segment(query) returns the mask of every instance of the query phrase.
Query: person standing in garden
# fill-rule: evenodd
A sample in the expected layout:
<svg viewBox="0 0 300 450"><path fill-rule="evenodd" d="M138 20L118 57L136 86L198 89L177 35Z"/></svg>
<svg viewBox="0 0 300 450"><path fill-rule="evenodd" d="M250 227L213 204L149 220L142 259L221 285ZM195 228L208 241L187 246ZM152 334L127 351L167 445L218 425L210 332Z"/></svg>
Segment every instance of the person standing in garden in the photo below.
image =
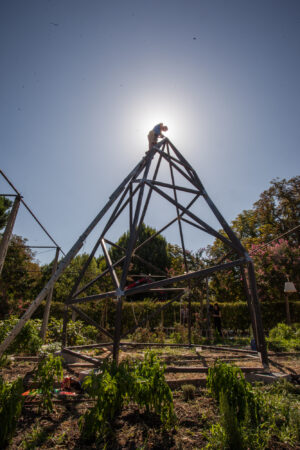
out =
<svg viewBox="0 0 300 450"><path fill-rule="evenodd" d="M181 310L181 321L182 325L188 324L188 311L187 306L185 303L183 307Z"/></svg>
<svg viewBox="0 0 300 450"><path fill-rule="evenodd" d="M219 306L217 302L215 304L214 302L212 313L213 316L215 329L217 329L221 337L223 337L222 329L221 324L221 311Z"/></svg>
<svg viewBox="0 0 300 450"><path fill-rule="evenodd" d="M162 124L164 123L159 123L149 132L148 137L149 147L149 151L157 142L158 138L163 138L164 136L162 133L163 130L164 132L168 130L168 127L164 125Z"/></svg>

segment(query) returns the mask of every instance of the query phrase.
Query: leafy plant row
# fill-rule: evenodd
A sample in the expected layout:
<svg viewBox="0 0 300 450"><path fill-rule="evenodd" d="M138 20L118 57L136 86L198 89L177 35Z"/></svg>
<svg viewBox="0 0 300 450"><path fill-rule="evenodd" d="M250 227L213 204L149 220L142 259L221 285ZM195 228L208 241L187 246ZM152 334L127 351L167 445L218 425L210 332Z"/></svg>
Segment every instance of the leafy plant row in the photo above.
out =
<svg viewBox="0 0 300 450"><path fill-rule="evenodd" d="M42 346L42 341L39 336L41 322L39 319L29 320L27 323L8 349L8 353L14 353L35 354L38 352L46 354L53 353L61 349L62 319L51 318L48 329L47 336L46 345ZM267 342L270 350L279 351L300 351L300 337L299 324L295 324L290 327L283 323L279 323L268 333ZM175 343L188 343L188 328L175 322L173 331L167 335L164 333L163 328L159 327L153 332L148 327L136 329L135 333L129 337L136 342L153 342L162 343L170 339ZM68 341L69 345L79 345L98 340L103 338L95 327L88 325L79 320L74 322L71 320L68 324ZM15 316L0 322L0 342L4 339L16 323L18 319ZM192 325L191 335L192 343L197 344L206 344L206 339L198 323ZM217 332L215 334L213 343L221 342L226 345L249 345L249 338L221 339Z"/></svg>
<svg viewBox="0 0 300 450"><path fill-rule="evenodd" d="M0 448L4 448L9 442L12 437L16 427L17 423L22 411L23 399L21 395L23 391L23 383L21 378L19 378L15 381L10 383L4 381L0 375Z"/></svg>
<svg viewBox="0 0 300 450"><path fill-rule="evenodd" d="M263 450L269 446L272 439L293 445L300 441L300 402L294 394L298 391L288 382L274 384L268 391L262 388L254 388L246 382L244 376L239 368L222 362L217 362L214 367L209 369L207 384L209 392L218 403L221 416L220 422L213 425L210 431L207 449L225 449L244 450L249 449L254 450L259 449Z"/></svg>
<svg viewBox="0 0 300 450"><path fill-rule="evenodd" d="M235 330L247 330L250 326L250 314L248 308L247 303L243 301L238 301L233 303L225 302L219 302L222 313L222 324L224 328ZM155 309L166 303L164 302L155 302L151 299L145 298L145 301L127 302L123 302L122 322L123 320L124 331L130 329L136 325L135 319L140 320L151 315ZM111 329L114 327L115 311L115 306L112 300L107 299L105 303L98 303L83 305L82 309L95 320L102 325ZM262 319L265 330L270 330L280 322L284 322L286 318L285 305L285 301L283 297L281 302L261 302ZM172 327L175 323L180 321L180 302L175 302L163 311L163 325L166 327ZM300 322L300 301L290 301L290 309L293 322ZM52 302L51 315L57 319L63 317L64 303ZM193 302L191 303L192 313L192 322L195 322L195 313L201 313L201 302ZM159 326L162 320L161 313L149 320L151 328ZM42 318L43 311L42 306L37 312L35 317ZM203 317L206 317L206 305L203 309Z"/></svg>
<svg viewBox="0 0 300 450"><path fill-rule="evenodd" d="M114 419L129 402L133 402L139 406L145 408L146 412L154 412L159 416L165 429L170 429L175 426L176 420L174 409L172 393L164 377L164 367L161 366L158 358L153 352L145 353L144 360L133 363L126 360L122 362L117 366L114 362L104 362L99 374L95 373L85 379L83 387L92 398L96 400L95 405L80 418L80 425L82 437L88 441L103 440L107 439L113 429L112 427Z"/></svg>
<svg viewBox="0 0 300 450"><path fill-rule="evenodd" d="M40 319L33 319L28 321L14 340L8 349L8 353L15 353L36 354L41 349L42 341L39 335L42 322ZM93 341L97 339L99 333L96 328L77 319L75 322L71 321L68 324L67 333L68 331L68 341L69 345L82 345ZM46 343L61 342L62 331L63 323L62 319L57 319L51 316L48 326L46 339ZM0 342L2 342L14 327L18 321L17 316L12 316L8 319L0 321Z"/></svg>

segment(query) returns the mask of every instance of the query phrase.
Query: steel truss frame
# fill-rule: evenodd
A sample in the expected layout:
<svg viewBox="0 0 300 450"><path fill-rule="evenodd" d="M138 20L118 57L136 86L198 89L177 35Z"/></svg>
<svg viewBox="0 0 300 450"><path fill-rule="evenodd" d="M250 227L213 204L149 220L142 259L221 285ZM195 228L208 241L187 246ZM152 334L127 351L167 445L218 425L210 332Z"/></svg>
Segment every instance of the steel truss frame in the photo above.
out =
<svg viewBox="0 0 300 450"><path fill-rule="evenodd" d="M107 212L108 219L88 258L76 280L65 303L62 345L66 352L79 354L67 346L67 326L70 310L77 314L81 319L94 326L111 340L110 344L102 343L103 347L112 347L113 360L118 361L120 345L124 344L122 340L149 320L144 318L128 331L122 334L122 306L125 298L136 294L156 290L170 290L169 286L180 281L186 281L186 288L180 291L178 295L154 311L153 315L157 315L175 301L180 299L187 292L191 280L205 278L216 272L240 267L243 283L248 304L254 336L263 365L268 367L268 358L259 304L253 263L248 253L210 198L195 171L169 139L165 138L146 153L139 163L111 196L106 204L61 262L49 281L28 309L7 338L0 346L0 356L19 332L82 246L84 241ZM170 277L150 261L145 261L138 253L140 249L177 221L183 255L185 273ZM216 266L189 272L182 221L222 241L228 249L228 253ZM159 195L175 207L176 216L149 238L137 245L139 231L142 225L153 193ZM78 304L94 301L99 301L106 298L114 298L116 305L114 335L102 327L78 307ZM165 276L157 281L127 289L126 284L132 259L138 259L157 274ZM124 210L128 210L129 224L129 239L127 248L122 249L105 236ZM190 209L199 197L203 198L224 231L225 235L218 232ZM84 286L80 286L82 279L99 247L104 255L107 267L104 271ZM95 295L85 295L87 289L106 275L110 276L114 286L113 290ZM171 183L166 183L156 180L163 160L169 165ZM125 255L113 263L107 245L119 247ZM194 196L187 206L178 201L178 192L184 192ZM188 182L189 187L176 184L175 174L180 174ZM191 304L189 299L188 333L189 345L191 345ZM121 267L121 274L118 278L116 267ZM228 262L222 262L232 256L236 258ZM150 168L154 169L152 177L149 176ZM87 355L81 355L82 359L87 360ZM157 155L158 161L153 160Z"/></svg>

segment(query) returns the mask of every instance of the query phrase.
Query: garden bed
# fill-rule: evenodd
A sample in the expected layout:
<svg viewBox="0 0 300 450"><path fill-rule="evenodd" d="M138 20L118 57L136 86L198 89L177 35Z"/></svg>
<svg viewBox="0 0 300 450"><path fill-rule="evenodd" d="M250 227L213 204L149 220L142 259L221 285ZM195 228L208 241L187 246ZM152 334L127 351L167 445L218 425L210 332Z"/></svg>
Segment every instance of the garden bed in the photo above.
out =
<svg viewBox="0 0 300 450"><path fill-rule="evenodd" d="M138 409L136 405L130 403L115 420L114 429L114 434L109 441L109 448L120 449L157 448L181 448L188 449L205 447L211 425L220 421L219 412L216 402L209 396L205 387L206 373L190 373L166 373L166 379L173 390L175 412L178 420L177 432L165 432L161 427L158 417L153 414L146 414L143 409ZM79 418L91 405L92 400L88 399L82 394L75 398L54 400L54 411L50 413L42 412L39 407L38 398L33 401L25 401L15 434L8 449L51 448L82 449L97 448L96 444L88 444L81 440L78 422ZM190 367L211 367L217 359L233 362L237 365L245 367L261 368L261 361L251 355L239 355L233 351L224 353L204 349L197 353L195 348L190 349L182 348L167 348L155 349L167 367ZM27 388L33 385L33 378L37 365L37 361L19 357L8 366L0 369L4 379L11 381L20 376L24 379ZM270 359L270 368L272 372L294 375L294 383L300 372L300 358L296 355L288 355L284 359L279 355L271 354ZM193 384L197 386L194 400L184 401L181 384ZM78 376L84 365L89 366L83 362L64 367L64 376ZM144 356L146 349L138 349L121 351L120 357L121 361L129 356L140 359ZM299 447L280 442L273 436L268 448L273 449L290 449ZM91 351L89 355L98 354Z"/></svg>

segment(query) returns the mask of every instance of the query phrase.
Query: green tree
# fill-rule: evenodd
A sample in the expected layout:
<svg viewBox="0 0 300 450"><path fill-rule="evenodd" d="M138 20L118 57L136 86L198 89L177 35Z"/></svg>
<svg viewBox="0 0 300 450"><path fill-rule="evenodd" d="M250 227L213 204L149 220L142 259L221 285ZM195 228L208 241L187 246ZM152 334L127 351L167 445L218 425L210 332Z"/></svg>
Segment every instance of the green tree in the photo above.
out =
<svg viewBox="0 0 300 450"><path fill-rule="evenodd" d="M264 301L270 300L281 300L283 297L284 282L291 278L298 287L300 284L300 276L299 272L300 264L300 246L292 245L286 239L281 239L277 242L274 242L267 247L253 245L251 249L253 252L253 258L256 269L257 283L259 291L259 298Z"/></svg>
<svg viewBox="0 0 300 450"><path fill-rule="evenodd" d="M4 228L6 225L9 214L9 210L12 204L12 203L8 198L1 196L0 197L0 230L4 229Z"/></svg>
<svg viewBox="0 0 300 450"><path fill-rule="evenodd" d="M0 314L2 315L9 312L21 313L27 305L34 297L41 278L41 273L39 265L34 260L34 254L30 249L26 247L26 239L20 236L13 235L10 241L0 281Z"/></svg>
<svg viewBox="0 0 300 450"><path fill-rule="evenodd" d="M53 301L59 301L63 302L67 299L76 280L80 272L87 260L89 255L85 253L78 255L74 258L55 284L54 286ZM83 287L95 278L100 272L96 259L93 258L84 275L80 283L79 288ZM42 270L43 276L39 287L42 288L50 278L53 264L53 261L49 264L42 266ZM100 291L99 283L95 283L80 295L82 296L98 294Z"/></svg>
<svg viewBox="0 0 300 450"><path fill-rule="evenodd" d="M185 259L184 258L183 250L178 244L167 244L167 249L169 261L169 275L174 276L182 274L186 271L185 265L185 261L186 258L187 267L188 271L194 271L199 270L204 268L206 263L203 256L205 249L203 248L198 250L194 252L187 250L185 252Z"/></svg>
<svg viewBox="0 0 300 450"><path fill-rule="evenodd" d="M148 243L144 245L141 249L136 252L136 254L149 263L151 263L153 267L134 257L130 268L130 273L136 274L161 273L162 270L164 273L169 266L169 259L167 249L167 243L164 237L158 235ZM156 230L142 223L139 233L136 245L137 246L156 233ZM121 248L112 247L110 250L110 255L113 262L115 262L124 256L125 252ZM120 237L117 243L118 246L126 250L129 240L129 230ZM155 267L159 269L155 271Z"/></svg>
<svg viewBox="0 0 300 450"><path fill-rule="evenodd" d="M261 194L259 200L255 202L252 209L245 210L236 217L232 222L232 226L233 230L246 248L250 250L251 246L267 242L299 225L300 215L300 175L289 180L284 179L282 180L275 179L271 181L271 186ZM210 248L210 254L212 259L216 259L228 252L228 249L222 241L216 240ZM300 229L291 234L288 239L291 244L300 244ZM219 233L226 235L222 229Z"/></svg>
<svg viewBox="0 0 300 450"><path fill-rule="evenodd" d="M254 210L256 214L258 223L259 239L262 242L266 242L279 235L282 234L299 225L300 217L300 176L296 176L288 180L284 179L280 180L277 178L271 181L271 187L262 193L259 199L254 205ZM300 228L290 236L289 240L293 243L300 245Z"/></svg>
<svg viewBox="0 0 300 450"><path fill-rule="evenodd" d="M232 222L232 228L244 246L250 253L260 245L267 243L278 236L289 231L299 225L300 213L300 175L289 180L283 179L275 179L271 181L271 186L261 194L259 200L253 204L253 208L242 212ZM300 228L285 238L285 243L281 245L279 253L275 255L274 249L278 249L276 242L275 247L267 246L264 251L264 256L256 253L254 258L255 266L258 276L259 285L262 298L271 300L278 297L280 290L282 293L282 283L287 274L293 273L295 264L299 267L297 256L300 243ZM239 269L213 275L211 285L218 298L228 301L234 301L244 297L243 288L241 282L241 274ZM208 252L211 263L215 263L223 256L227 254L229 250L221 240L215 240ZM277 268L281 267L281 274L279 277L279 270L271 269L272 265ZM230 256L235 258L234 251ZM280 254L281 264L278 263ZM221 234L226 235L222 229ZM266 291L266 285L270 286ZM270 257L265 256L270 253Z"/></svg>

